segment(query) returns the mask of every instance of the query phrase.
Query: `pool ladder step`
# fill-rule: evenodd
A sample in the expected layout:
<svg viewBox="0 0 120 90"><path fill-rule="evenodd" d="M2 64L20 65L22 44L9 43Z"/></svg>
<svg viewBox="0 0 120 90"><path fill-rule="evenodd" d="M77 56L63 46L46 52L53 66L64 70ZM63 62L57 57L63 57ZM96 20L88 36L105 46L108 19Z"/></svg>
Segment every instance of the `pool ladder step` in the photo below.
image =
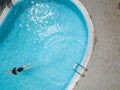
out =
<svg viewBox="0 0 120 90"><path fill-rule="evenodd" d="M88 71L88 69L81 65L82 64L76 63L74 65L74 71L82 77L85 77L85 75L80 73L80 72L76 70L77 66L81 67L84 71Z"/></svg>

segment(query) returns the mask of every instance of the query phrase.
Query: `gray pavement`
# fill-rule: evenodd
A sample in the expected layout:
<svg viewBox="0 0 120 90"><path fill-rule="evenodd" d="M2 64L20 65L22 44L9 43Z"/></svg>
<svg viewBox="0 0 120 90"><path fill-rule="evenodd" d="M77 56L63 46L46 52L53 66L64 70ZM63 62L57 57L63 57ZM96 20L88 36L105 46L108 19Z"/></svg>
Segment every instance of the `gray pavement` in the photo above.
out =
<svg viewBox="0 0 120 90"><path fill-rule="evenodd" d="M80 78L74 89L75 90L120 90L120 5L119 7L120 0L80 0L82 3L86 8L90 15L91 15L95 31L95 36L94 49L90 60L87 67L89 68L88 72L85 72L86 77L84 78Z"/></svg>

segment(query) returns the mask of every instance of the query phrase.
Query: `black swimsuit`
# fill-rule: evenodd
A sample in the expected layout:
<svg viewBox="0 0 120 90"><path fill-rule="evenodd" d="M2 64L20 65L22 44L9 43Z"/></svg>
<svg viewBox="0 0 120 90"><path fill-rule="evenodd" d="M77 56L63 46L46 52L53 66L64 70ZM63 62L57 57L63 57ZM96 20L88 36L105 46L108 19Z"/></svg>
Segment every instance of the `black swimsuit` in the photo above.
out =
<svg viewBox="0 0 120 90"><path fill-rule="evenodd" d="M21 67L16 70L19 72L20 72L24 70L24 69L25 68Z"/></svg>
<svg viewBox="0 0 120 90"><path fill-rule="evenodd" d="M13 68L12 73L16 75L17 75L17 70L16 69L18 68L14 67L16 68Z"/></svg>
<svg viewBox="0 0 120 90"><path fill-rule="evenodd" d="M20 72L21 72L25 69L22 67L18 68L14 67L16 68L13 68L12 73L15 75L17 75L17 71Z"/></svg>

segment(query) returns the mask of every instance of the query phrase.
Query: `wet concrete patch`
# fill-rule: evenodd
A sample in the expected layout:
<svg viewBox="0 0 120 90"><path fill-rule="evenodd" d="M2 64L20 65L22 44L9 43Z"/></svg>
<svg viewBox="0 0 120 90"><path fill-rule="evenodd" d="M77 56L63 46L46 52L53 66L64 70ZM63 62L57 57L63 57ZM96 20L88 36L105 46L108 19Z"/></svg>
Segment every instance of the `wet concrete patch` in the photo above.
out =
<svg viewBox="0 0 120 90"><path fill-rule="evenodd" d="M118 8L120 11L120 3L119 1Z"/></svg>
<svg viewBox="0 0 120 90"><path fill-rule="evenodd" d="M96 45L98 41L97 36L94 36L94 41L93 50L94 50Z"/></svg>

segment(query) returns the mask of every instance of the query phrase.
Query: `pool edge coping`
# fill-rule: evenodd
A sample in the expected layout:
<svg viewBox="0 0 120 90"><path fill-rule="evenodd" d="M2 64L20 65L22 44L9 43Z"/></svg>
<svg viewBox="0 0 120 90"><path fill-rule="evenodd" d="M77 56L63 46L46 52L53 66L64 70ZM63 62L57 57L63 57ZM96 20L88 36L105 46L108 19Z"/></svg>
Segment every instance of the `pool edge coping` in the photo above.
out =
<svg viewBox="0 0 120 90"><path fill-rule="evenodd" d="M87 24L89 28L89 32L90 34L89 35L90 39L89 40L89 44L88 48L86 52L86 54L82 63L82 66L86 67L90 59L91 54L92 54L94 42L94 29L92 21L90 16L87 10L82 3L78 0L70 0L76 5L78 6L76 7L80 8L78 9L82 11L82 13L84 16L87 22ZM73 90L73 89L80 78L81 76L76 73L75 74L70 83L66 89L67 90ZM82 75L84 71L84 70L80 68L79 71Z"/></svg>
<svg viewBox="0 0 120 90"><path fill-rule="evenodd" d="M11 8L5 7L5 8L2 13L0 17L0 26L2 23L6 17ZM13 5L19 0L12 0Z"/></svg>

